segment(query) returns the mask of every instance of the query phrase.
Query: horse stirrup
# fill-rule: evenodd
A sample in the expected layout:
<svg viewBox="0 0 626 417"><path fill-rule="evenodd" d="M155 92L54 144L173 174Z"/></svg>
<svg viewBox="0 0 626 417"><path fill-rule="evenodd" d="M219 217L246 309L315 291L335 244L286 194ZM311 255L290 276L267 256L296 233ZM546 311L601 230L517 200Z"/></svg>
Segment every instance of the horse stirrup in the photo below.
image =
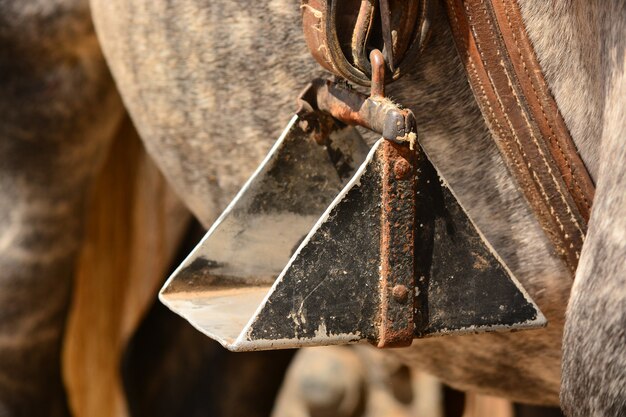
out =
<svg viewBox="0 0 626 417"><path fill-rule="evenodd" d="M546 323L543 315L477 229L417 142L414 115L383 97L384 64L380 51L372 52L372 94L368 97L328 81L315 80L299 98L300 108L263 162L186 260L174 272L161 291L160 300L202 332L234 351L270 349L349 343L366 341L381 347L409 346L415 337L541 327ZM361 125L384 136L369 149L355 128L347 125Z"/></svg>

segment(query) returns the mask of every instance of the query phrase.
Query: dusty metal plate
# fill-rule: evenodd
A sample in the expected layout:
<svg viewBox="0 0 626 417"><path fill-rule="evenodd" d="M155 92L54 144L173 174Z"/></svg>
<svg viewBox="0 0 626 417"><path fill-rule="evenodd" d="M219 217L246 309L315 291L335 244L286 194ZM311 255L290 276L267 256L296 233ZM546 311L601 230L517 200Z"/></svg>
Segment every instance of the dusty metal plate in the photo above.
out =
<svg viewBox="0 0 626 417"><path fill-rule="evenodd" d="M352 179L323 213L277 280L271 292L243 335L241 342L255 347L268 348L353 343L362 340L375 340L377 336L376 320L380 301L379 277L380 255L380 194L382 190L380 168L376 160L376 146Z"/></svg>
<svg viewBox="0 0 626 417"><path fill-rule="evenodd" d="M260 166L195 249L170 277L160 293L161 301L201 331L225 345L231 347L304 237L357 169L367 154L368 148L354 128L332 125L327 145L319 145L314 139L320 140L319 133L308 129L302 119L295 116Z"/></svg>
<svg viewBox="0 0 626 417"><path fill-rule="evenodd" d="M472 333L476 332L535 328L544 326L547 320L471 220L445 181L438 173L422 151L418 179L418 227L416 231L417 277L415 323L415 337L434 335Z"/></svg>

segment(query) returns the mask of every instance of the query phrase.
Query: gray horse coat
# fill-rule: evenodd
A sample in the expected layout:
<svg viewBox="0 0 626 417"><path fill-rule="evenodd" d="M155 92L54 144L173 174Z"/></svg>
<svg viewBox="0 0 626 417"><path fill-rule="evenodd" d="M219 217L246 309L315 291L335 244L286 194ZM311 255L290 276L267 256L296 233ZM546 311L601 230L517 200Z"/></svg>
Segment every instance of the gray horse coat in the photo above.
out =
<svg viewBox="0 0 626 417"><path fill-rule="evenodd" d="M389 96L414 110L424 145L474 220L548 318L550 325L543 330L506 334L489 334L414 341L412 348L393 351L411 365L434 373L455 387L491 393L526 402L557 405L560 391L564 409L571 416L626 414L626 158L625 59L626 5L620 2L551 1L520 1L530 37L550 86L576 144L598 187L588 234L574 285L558 259L550 255L549 245L498 154L468 86L442 10L437 10L431 41L412 74L389 87ZM87 6L78 0L0 2L0 106L2 141L0 145L0 262L3 272L0 284L0 414L23 415L35 400L56 405L61 386L56 363L75 253L80 240L81 200L122 111L90 26ZM151 155L192 212L208 227L270 148L294 110L294 95L321 70L308 54L300 29L298 0L243 2L184 0L91 0L91 6L100 44L125 104Z"/></svg>

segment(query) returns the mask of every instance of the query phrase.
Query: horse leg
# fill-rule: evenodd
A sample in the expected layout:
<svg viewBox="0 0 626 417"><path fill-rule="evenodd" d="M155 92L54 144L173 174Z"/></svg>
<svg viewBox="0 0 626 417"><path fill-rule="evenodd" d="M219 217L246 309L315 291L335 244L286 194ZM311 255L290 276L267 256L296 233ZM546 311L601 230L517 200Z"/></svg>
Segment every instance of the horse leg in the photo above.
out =
<svg viewBox="0 0 626 417"><path fill-rule="evenodd" d="M0 416L58 416L68 414L60 371L60 351L66 313L70 296L76 256L80 243L84 212L83 207L90 180L97 170L108 143L122 114L122 107L94 35L87 3L80 0L31 1L0 1L0 196L0 347Z"/></svg>
<svg viewBox="0 0 626 417"><path fill-rule="evenodd" d="M626 5L618 0L611 3L603 4L601 47L603 62L597 71L605 71L605 101L602 131L602 151L599 178L588 233L581 257L568 308L563 346L563 367L561 400L564 411L569 417L598 416L626 416L626 163L626 110L623 103L626 93L626 43L623 36L626 31Z"/></svg>

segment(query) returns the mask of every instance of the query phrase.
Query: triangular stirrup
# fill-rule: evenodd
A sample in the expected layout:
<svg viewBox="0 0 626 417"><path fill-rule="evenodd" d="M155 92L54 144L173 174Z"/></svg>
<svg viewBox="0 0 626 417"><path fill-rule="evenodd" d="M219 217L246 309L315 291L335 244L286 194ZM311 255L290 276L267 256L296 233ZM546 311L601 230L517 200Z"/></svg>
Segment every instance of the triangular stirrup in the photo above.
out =
<svg viewBox="0 0 626 417"><path fill-rule="evenodd" d="M540 327L546 319L480 234L417 144L415 150L380 139L369 152L355 129L332 125L329 140L319 143L319 136L306 127L302 118L294 117L263 163L183 264L173 273L160 293L160 300L201 331L235 351L349 343L368 341L381 347L408 346L413 338L432 335Z"/></svg>

